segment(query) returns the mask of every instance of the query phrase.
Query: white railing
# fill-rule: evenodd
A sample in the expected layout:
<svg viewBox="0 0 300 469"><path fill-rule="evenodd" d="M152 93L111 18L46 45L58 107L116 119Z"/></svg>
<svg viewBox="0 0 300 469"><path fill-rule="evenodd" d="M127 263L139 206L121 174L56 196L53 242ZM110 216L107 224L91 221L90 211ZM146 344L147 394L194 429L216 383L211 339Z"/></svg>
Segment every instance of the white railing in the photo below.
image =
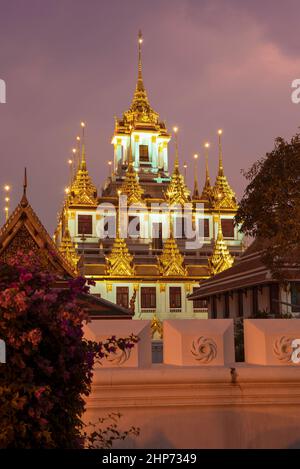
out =
<svg viewBox="0 0 300 469"><path fill-rule="evenodd" d="M156 313L156 308L141 308L141 313L149 314L153 314Z"/></svg>
<svg viewBox="0 0 300 469"><path fill-rule="evenodd" d="M208 312L208 308L193 308L193 312L196 313L206 313Z"/></svg>
<svg viewBox="0 0 300 469"><path fill-rule="evenodd" d="M170 313L181 313L182 311L182 309L180 308L170 308Z"/></svg>

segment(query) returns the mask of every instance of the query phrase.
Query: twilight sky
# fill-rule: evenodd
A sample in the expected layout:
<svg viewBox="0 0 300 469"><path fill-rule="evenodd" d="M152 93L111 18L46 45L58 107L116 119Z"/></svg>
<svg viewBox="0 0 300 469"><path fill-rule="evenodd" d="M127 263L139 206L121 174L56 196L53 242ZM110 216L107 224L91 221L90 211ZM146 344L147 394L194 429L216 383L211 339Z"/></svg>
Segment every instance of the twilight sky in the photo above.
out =
<svg viewBox="0 0 300 469"><path fill-rule="evenodd" d="M82 0L0 0L0 78L7 82L7 104L0 104L0 153L1 157L0 188L0 223L4 221L2 185L12 183L12 208L19 201L24 167L28 168L30 202L51 234L55 225L57 212L61 205L69 176L68 160L81 120L87 121L87 148L88 168L95 184L100 188L108 171L107 161L112 159L113 149L110 143L114 125L113 116L122 114L129 106L135 86L137 73L137 33L140 27L143 32L143 75L151 105L167 123L168 128L179 125L180 161L192 161L193 152L202 155L203 141L211 141L210 165L212 180L215 176L217 163L216 129L224 128L223 148L225 173L240 198L246 183L240 171L272 149L275 136L292 137L300 124L300 106L291 102L291 81L300 77L300 53L299 30L300 4L298 0L243 0ZM199 177L203 182L203 160L200 160ZM191 186L193 177L191 162L188 180ZM171 142L169 158L173 161L173 146Z"/></svg>

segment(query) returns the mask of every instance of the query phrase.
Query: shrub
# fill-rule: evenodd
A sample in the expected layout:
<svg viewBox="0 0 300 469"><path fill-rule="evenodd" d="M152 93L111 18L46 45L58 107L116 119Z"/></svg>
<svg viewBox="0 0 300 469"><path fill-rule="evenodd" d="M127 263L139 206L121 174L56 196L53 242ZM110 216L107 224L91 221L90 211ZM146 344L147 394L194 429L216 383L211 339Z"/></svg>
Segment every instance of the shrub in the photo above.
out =
<svg viewBox="0 0 300 469"><path fill-rule="evenodd" d="M7 363L0 366L0 448L80 448L86 446L87 435L82 420L82 415L85 409L85 397L91 392L92 371L95 360L100 360L120 347L124 350L132 348L137 341L135 336L123 339L111 338L103 343L88 341L83 337L83 323L88 320L87 313L78 305L77 298L82 292L86 293L89 289L84 278L79 278L69 281L68 288L54 288L58 277L40 270L39 263L32 252L27 255L20 253L9 264L0 264L0 338L6 341Z"/></svg>

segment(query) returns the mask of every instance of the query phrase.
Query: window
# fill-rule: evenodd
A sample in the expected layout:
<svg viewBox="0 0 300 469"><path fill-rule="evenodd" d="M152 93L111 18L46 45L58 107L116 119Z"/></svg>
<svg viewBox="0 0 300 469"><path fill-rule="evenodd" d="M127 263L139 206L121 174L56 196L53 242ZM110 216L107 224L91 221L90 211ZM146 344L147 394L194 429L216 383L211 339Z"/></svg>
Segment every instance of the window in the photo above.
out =
<svg viewBox="0 0 300 469"><path fill-rule="evenodd" d="M291 290L291 298L292 308L292 312L300 312L300 282L291 282L291 286L290 284Z"/></svg>
<svg viewBox="0 0 300 469"><path fill-rule="evenodd" d="M141 308L145 308L154 309L156 308L156 288L154 287L141 287Z"/></svg>
<svg viewBox="0 0 300 469"><path fill-rule="evenodd" d="M185 221L184 217L175 217L174 224L174 237L178 239L179 238L184 238L185 236Z"/></svg>
<svg viewBox="0 0 300 469"><path fill-rule="evenodd" d="M193 300L193 308L196 309L203 309L207 308L207 300L203 299L197 299ZM199 289L199 287L194 287L193 289L193 293Z"/></svg>
<svg viewBox="0 0 300 469"><path fill-rule="evenodd" d="M92 215L78 215L78 234L87 235L92 235L93 231L92 226Z"/></svg>
<svg viewBox="0 0 300 469"><path fill-rule="evenodd" d="M148 146L149 145L139 145L139 158L141 162L147 162L149 161Z"/></svg>
<svg viewBox="0 0 300 469"><path fill-rule="evenodd" d="M224 316L225 318L229 318L230 316L229 299L229 294L227 291L224 295Z"/></svg>
<svg viewBox="0 0 300 469"><path fill-rule="evenodd" d="M276 316L280 315L279 314L279 288L278 284L272 284L269 286L270 300L270 312ZM299 296L298 302L295 303L300 305L300 298ZM297 308L294 310L292 307L292 312L296 312ZM291 291L293 297L293 288ZM293 299L292 299L291 303L294 304ZM300 312L300 308L298 308L299 313ZM299 288L299 292L300 294L300 290ZM295 298L296 300L297 301L297 298Z"/></svg>
<svg viewBox="0 0 300 469"><path fill-rule="evenodd" d="M199 234L202 234L203 232L203 236L206 238L209 238L210 234L209 225L209 219L207 218L201 218L198 220L199 226Z"/></svg>
<svg viewBox="0 0 300 469"><path fill-rule="evenodd" d="M239 317L243 317L243 292L242 290L238 290L238 315Z"/></svg>
<svg viewBox="0 0 300 469"><path fill-rule="evenodd" d="M211 315L212 319L216 319L217 317L217 305L216 296L212 296L211 300L212 304L211 309Z"/></svg>
<svg viewBox="0 0 300 469"><path fill-rule="evenodd" d="M253 315L256 315L258 312L258 290L257 286L254 286L252 290L252 311Z"/></svg>
<svg viewBox="0 0 300 469"><path fill-rule="evenodd" d="M163 248L162 233L162 223L160 222L154 222L152 225L152 245L154 250L161 249Z"/></svg>
<svg viewBox="0 0 300 469"><path fill-rule="evenodd" d="M140 217L138 216L129 216L128 219L128 233L130 237L133 236L140 236Z"/></svg>
<svg viewBox="0 0 300 469"><path fill-rule="evenodd" d="M174 308L181 309L181 287L170 287L169 289L169 293L170 299L169 297L170 308Z"/></svg>
<svg viewBox="0 0 300 469"><path fill-rule="evenodd" d="M116 220L114 216L108 216L108 215L104 217L103 224L103 231L104 229L102 236L104 238L114 238L116 234Z"/></svg>
<svg viewBox="0 0 300 469"><path fill-rule="evenodd" d="M127 287L117 287L116 290L116 299L117 305L127 308L129 307L129 288Z"/></svg>
<svg viewBox="0 0 300 469"><path fill-rule="evenodd" d="M221 219L221 223L223 235L226 238L233 238L234 236L234 224L232 219Z"/></svg>

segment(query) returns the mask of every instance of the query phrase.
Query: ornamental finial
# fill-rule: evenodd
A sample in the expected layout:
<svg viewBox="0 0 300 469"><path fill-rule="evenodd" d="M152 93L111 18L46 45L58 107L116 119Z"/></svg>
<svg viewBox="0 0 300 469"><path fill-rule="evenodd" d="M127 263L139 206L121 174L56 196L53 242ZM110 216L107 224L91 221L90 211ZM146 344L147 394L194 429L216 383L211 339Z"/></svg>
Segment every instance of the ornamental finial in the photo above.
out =
<svg viewBox="0 0 300 469"><path fill-rule="evenodd" d="M198 154L194 154L194 184L193 199L199 199L200 197L198 183L198 167L197 163L198 159Z"/></svg>
<svg viewBox="0 0 300 469"><path fill-rule="evenodd" d="M86 165L85 147L85 131L86 123L82 121L81 124L82 131L81 146L81 169L85 169Z"/></svg>
<svg viewBox="0 0 300 469"><path fill-rule="evenodd" d="M220 129L218 131L218 139L219 157L219 167L218 172L219 176L223 176L224 175L223 164L222 147L222 143L221 138L223 131L224 130Z"/></svg>
<svg viewBox="0 0 300 469"><path fill-rule="evenodd" d="M137 87L139 90L143 90L144 88L142 74L142 50L141 52L142 47L143 39L141 30L139 30L138 37L138 82Z"/></svg>
<svg viewBox="0 0 300 469"><path fill-rule="evenodd" d="M179 167L179 163L178 148L178 127L176 126L174 127L173 127L175 142L175 158L174 167L177 168Z"/></svg>
<svg viewBox="0 0 300 469"><path fill-rule="evenodd" d="M25 166L24 170L24 174L23 191L23 195L21 201L21 205L22 207L26 207L28 205L27 194L27 169Z"/></svg>

